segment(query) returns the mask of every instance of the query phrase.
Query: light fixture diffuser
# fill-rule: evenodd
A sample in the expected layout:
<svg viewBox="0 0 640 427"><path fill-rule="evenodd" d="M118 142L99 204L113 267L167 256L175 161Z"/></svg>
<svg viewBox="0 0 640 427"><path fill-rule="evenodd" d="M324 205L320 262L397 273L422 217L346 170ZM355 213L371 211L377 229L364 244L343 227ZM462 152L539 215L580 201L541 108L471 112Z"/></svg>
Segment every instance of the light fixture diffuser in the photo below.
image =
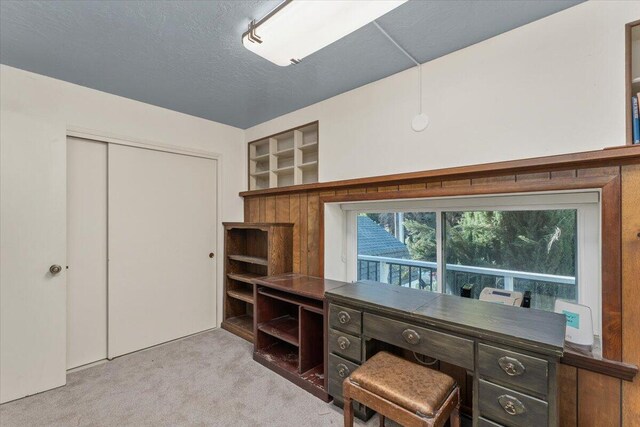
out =
<svg viewBox="0 0 640 427"><path fill-rule="evenodd" d="M249 29L242 37L243 45L249 50L277 65L286 66L298 62L305 57L336 41L369 23L406 2L408 0L324 0L320 1L298 0L287 0L258 22L250 24Z"/></svg>

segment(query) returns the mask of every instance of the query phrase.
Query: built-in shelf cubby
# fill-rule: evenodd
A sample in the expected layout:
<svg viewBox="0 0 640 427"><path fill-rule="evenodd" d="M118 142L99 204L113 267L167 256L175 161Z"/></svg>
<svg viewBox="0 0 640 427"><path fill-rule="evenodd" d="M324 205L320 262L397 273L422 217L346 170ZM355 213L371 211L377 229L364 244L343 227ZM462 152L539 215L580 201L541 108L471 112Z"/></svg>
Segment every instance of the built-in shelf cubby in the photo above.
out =
<svg viewBox="0 0 640 427"><path fill-rule="evenodd" d="M249 143L249 190L257 190L318 182L318 122L314 122L261 139Z"/></svg>

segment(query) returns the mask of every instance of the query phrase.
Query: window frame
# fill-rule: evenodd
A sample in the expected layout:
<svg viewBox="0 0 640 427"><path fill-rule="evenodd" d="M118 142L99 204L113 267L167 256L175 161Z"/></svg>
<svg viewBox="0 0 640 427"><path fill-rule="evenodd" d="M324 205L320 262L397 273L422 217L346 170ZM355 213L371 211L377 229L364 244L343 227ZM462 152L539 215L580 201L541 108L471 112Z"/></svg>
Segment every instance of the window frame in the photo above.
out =
<svg viewBox="0 0 640 427"><path fill-rule="evenodd" d="M465 211L509 211L575 209L577 213L577 227L576 280L578 303L592 307L594 334L601 337L602 325L602 197L600 188L579 190L527 193L514 193L485 195L436 197L415 199L353 202L339 204L345 216L345 244L343 258L346 262L347 281L352 282L357 281L357 216L362 213L427 212L434 212L436 216L436 234L437 292L444 292L443 269L444 241L443 216L444 212ZM587 276L589 280L581 280Z"/></svg>

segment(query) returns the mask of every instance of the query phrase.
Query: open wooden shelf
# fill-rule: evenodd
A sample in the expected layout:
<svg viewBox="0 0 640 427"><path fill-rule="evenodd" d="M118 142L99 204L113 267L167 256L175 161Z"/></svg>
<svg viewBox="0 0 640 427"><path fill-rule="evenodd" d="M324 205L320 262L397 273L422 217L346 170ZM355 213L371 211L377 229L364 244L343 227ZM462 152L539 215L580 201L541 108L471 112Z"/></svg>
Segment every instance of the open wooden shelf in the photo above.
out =
<svg viewBox="0 0 640 427"><path fill-rule="evenodd" d="M316 161L312 161L310 162L309 162L299 165L299 168L304 169L308 169L317 168L318 162Z"/></svg>
<svg viewBox="0 0 640 427"><path fill-rule="evenodd" d="M325 347L324 328L324 298L325 280L293 274L283 274L260 278L255 280L255 301L254 308L256 328L256 335L254 339L254 359L278 373L309 392L326 401L329 399L324 370Z"/></svg>
<svg viewBox="0 0 640 427"><path fill-rule="evenodd" d="M301 145L299 148L303 151L313 150L317 150L318 143L316 142L309 143Z"/></svg>
<svg viewBox="0 0 640 427"><path fill-rule="evenodd" d="M282 341L277 341L268 347L256 350L254 355L262 358L279 368L297 376L298 366L298 350L296 347Z"/></svg>
<svg viewBox="0 0 640 427"><path fill-rule="evenodd" d="M239 288L237 289L229 289L227 290L227 294L228 296L248 303L253 304L254 301L253 294L252 290Z"/></svg>
<svg viewBox="0 0 640 427"><path fill-rule="evenodd" d="M255 287L254 283L256 279L273 274L280 274L292 270L293 224L285 223L222 223L225 227L225 255L224 305L222 327L227 330L252 342L254 341L254 317L255 310L254 295Z"/></svg>
<svg viewBox="0 0 640 427"><path fill-rule="evenodd" d="M227 277L231 279L249 284L253 284L255 279L262 276L260 274L252 273L229 273L228 272Z"/></svg>
<svg viewBox="0 0 640 427"><path fill-rule="evenodd" d="M308 310L312 311L319 314L324 314L322 302L299 295L270 288L259 288L258 291L261 295L265 295L271 298L279 300L301 306Z"/></svg>
<svg viewBox="0 0 640 427"><path fill-rule="evenodd" d="M299 330L298 319L288 315L286 315L281 317L259 324L258 329L272 336L287 342L288 343L297 347L299 346Z"/></svg>
<svg viewBox="0 0 640 427"><path fill-rule="evenodd" d="M222 328L242 337L250 341L253 341L253 316L249 314L244 314L246 315L242 315L225 319L222 323Z"/></svg>
<svg viewBox="0 0 640 427"><path fill-rule="evenodd" d="M229 259L237 261L246 263L259 265L266 266L268 265L268 261L267 258L256 257L252 256L238 255L228 255Z"/></svg>

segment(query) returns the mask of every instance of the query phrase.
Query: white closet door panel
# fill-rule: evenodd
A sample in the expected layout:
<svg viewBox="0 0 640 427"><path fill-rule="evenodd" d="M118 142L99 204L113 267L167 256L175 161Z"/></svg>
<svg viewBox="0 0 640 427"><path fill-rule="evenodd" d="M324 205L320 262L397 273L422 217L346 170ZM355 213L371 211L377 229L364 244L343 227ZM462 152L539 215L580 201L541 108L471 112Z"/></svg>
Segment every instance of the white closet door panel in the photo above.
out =
<svg viewBox="0 0 640 427"><path fill-rule="evenodd" d="M66 227L66 138L64 126L48 123L41 120L3 110L0 115L0 374L0 403L33 394L65 384L66 380ZM52 264L60 265L63 269L55 275L49 272Z"/></svg>
<svg viewBox="0 0 640 427"><path fill-rule="evenodd" d="M215 326L216 306L215 259L209 258L209 253L215 251L216 235L216 160L109 144L109 233L109 308L108 352L110 358L211 328Z"/></svg>
<svg viewBox="0 0 640 427"><path fill-rule="evenodd" d="M73 368L107 358L107 144L75 138L67 138L67 256L69 268L67 274L67 369Z"/></svg>

